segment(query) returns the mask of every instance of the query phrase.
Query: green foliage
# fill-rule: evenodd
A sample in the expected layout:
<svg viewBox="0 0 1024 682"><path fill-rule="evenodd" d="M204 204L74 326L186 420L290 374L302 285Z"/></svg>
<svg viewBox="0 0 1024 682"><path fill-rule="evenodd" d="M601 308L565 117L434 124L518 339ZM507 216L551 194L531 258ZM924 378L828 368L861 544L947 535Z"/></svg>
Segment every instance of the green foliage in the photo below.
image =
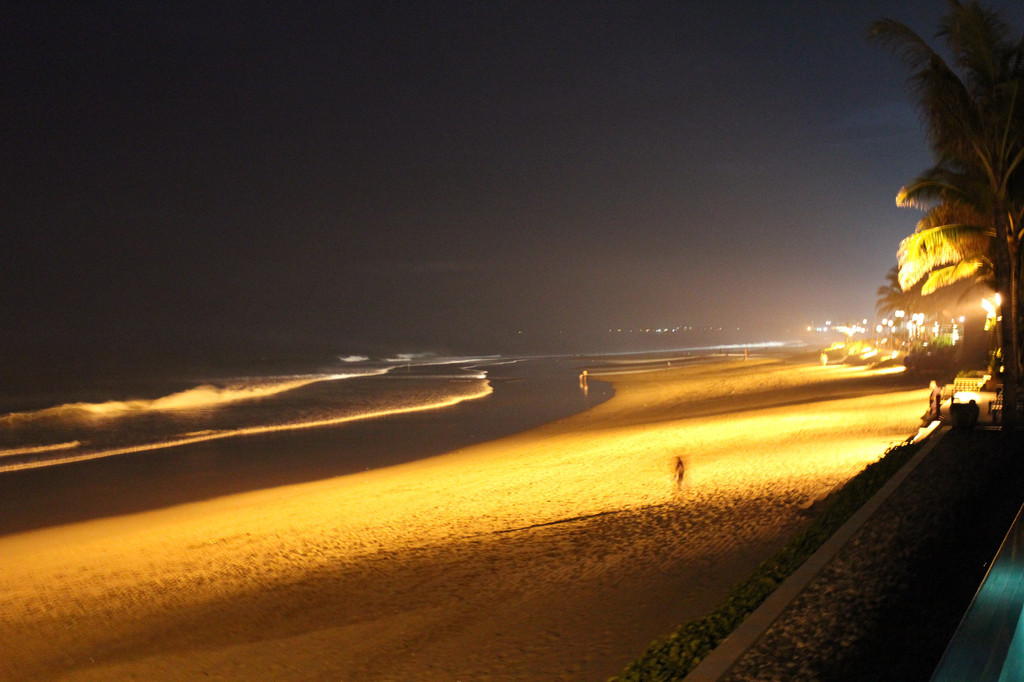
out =
<svg viewBox="0 0 1024 682"><path fill-rule="evenodd" d="M763 562L750 577L735 586L722 604L708 616L686 623L664 640L653 642L643 654L612 681L617 682L669 682L682 679L694 668L748 616L793 572L801 565L859 509L905 464L918 449L917 445L905 443L891 448L877 461L867 466L838 491L823 512L773 557Z"/></svg>
<svg viewBox="0 0 1024 682"><path fill-rule="evenodd" d="M899 192L897 203L927 210L915 233L902 240L898 254L900 284L909 285L928 275L926 289L975 279L987 282L1006 301L1000 325L1007 410L1003 413L1003 428L1010 430L1024 417L1018 407L1022 345L1019 295L1022 290L1024 199L1024 47L1017 29L976 0L962 2L950 0L935 37L943 39L949 61L906 25L887 18L871 23L870 36L879 43L891 48L909 70L911 96L925 123L925 133L937 162Z"/></svg>

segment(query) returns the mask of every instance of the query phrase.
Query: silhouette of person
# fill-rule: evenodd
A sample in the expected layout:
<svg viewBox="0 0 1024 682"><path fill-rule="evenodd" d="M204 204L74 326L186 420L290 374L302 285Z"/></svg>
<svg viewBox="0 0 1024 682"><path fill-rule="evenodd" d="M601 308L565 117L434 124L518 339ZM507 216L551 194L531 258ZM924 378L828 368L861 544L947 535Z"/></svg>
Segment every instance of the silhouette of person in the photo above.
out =
<svg viewBox="0 0 1024 682"><path fill-rule="evenodd" d="M583 393L587 393L588 389L588 385L587 380L588 374L587 370L583 370L579 376L579 380L580 388L585 392Z"/></svg>
<svg viewBox="0 0 1024 682"><path fill-rule="evenodd" d="M681 457L676 457L676 462L675 467L674 478L677 489L681 487L684 478L685 470L685 466Z"/></svg>
<svg viewBox="0 0 1024 682"><path fill-rule="evenodd" d="M932 419L936 419L940 417L941 400L942 390L933 379L930 383L929 410L929 417Z"/></svg>
<svg viewBox="0 0 1024 682"><path fill-rule="evenodd" d="M975 400L971 399L968 404L966 409L967 417L967 424L968 428L973 428L977 425L980 415L980 409Z"/></svg>

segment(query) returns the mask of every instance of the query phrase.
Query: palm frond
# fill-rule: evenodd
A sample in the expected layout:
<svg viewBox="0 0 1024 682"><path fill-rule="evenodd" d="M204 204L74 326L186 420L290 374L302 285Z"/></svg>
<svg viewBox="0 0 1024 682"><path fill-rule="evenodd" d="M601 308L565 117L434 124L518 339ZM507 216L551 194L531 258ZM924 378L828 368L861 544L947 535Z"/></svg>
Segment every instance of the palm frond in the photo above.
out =
<svg viewBox="0 0 1024 682"><path fill-rule="evenodd" d="M896 199L897 206L925 210L936 201L941 200L945 184L925 176L921 176L899 190Z"/></svg>
<svg viewBox="0 0 1024 682"><path fill-rule="evenodd" d="M990 207L986 202L988 195L986 181L975 173L968 172L960 168L951 160L943 159L940 163L927 170L901 189L897 196L897 205L925 210L939 203L964 204L972 207L980 213L989 213Z"/></svg>
<svg viewBox="0 0 1024 682"><path fill-rule="evenodd" d="M974 92L987 92L997 85L1005 72L1002 57L1010 47L1009 38L1010 30L997 13L973 1L964 5L956 4L954 10L942 20L938 35L946 37L954 55L958 66L965 74L969 74L969 82Z"/></svg>
<svg viewBox="0 0 1024 682"><path fill-rule="evenodd" d="M943 287L951 285L976 276L981 273L986 280L990 275L991 269L986 262L979 260L965 260L949 266L935 270L929 273L923 284L921 291L922 295L928 295Z"/></svg>
<svg viewBox="0 0 1024 682"><path fill-rule="evenodd" d="M974 225L954 224L942 224L917 231L901 241L898 251L899 273L900 284L904 290L909 289L932 271L961 261L974 260L986 260L992 237L987 231Z"/></svg>
<svg viewBox="0 0 1024 682"><path fill-rule="evenodd" d="M995 236L995 230L989 224L992 220L984 215L978 213L974 206L967 204L952 202L945 202L929 209L916 225L915 232L923 232L936 229L945 229L941 238L959 241L965 239L976 240Z"/></svg>

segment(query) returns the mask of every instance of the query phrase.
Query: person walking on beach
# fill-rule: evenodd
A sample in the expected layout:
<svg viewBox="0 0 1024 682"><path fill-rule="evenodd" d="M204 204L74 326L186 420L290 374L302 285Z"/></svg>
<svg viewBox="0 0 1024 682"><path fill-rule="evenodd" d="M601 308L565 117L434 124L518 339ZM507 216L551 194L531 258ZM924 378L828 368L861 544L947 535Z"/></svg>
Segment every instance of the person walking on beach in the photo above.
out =
<svg viewBox="0 0 1024 682"><path fill-rule="evenodd" d="M585 395L588 391L588 385L587 380L588 374L587 370L584 369L579 376L579 384Z"/></svg>
<svg viewBox="0 0 1024 682"><path fill-rule="evenodd" d="M940 418L941 400L942 390L938 386L936 381L932 380L930 383L929 410L928 415L931 420Z"/></svg>
<svg viewBox="0 0 1024 682"><path fill-rule="evenodd" d="M685 471L685 466L683 460L678 455L675 459L675 466L674 479L677 491L681 487L684 479Z"/></svg>

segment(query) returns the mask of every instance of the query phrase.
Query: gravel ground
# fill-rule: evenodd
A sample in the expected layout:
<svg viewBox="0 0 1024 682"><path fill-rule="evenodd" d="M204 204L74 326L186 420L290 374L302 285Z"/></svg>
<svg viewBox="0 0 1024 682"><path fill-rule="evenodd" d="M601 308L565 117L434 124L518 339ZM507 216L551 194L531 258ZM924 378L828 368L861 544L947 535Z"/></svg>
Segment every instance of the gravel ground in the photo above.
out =
<svg viewBox="0 0 1024 682"><path fill-rule="evenodd" d="M865 526L723 678L730 681L809 680L928 680L1024 499L1024 438L995 431L955 431L951 430Z"/></svg>

